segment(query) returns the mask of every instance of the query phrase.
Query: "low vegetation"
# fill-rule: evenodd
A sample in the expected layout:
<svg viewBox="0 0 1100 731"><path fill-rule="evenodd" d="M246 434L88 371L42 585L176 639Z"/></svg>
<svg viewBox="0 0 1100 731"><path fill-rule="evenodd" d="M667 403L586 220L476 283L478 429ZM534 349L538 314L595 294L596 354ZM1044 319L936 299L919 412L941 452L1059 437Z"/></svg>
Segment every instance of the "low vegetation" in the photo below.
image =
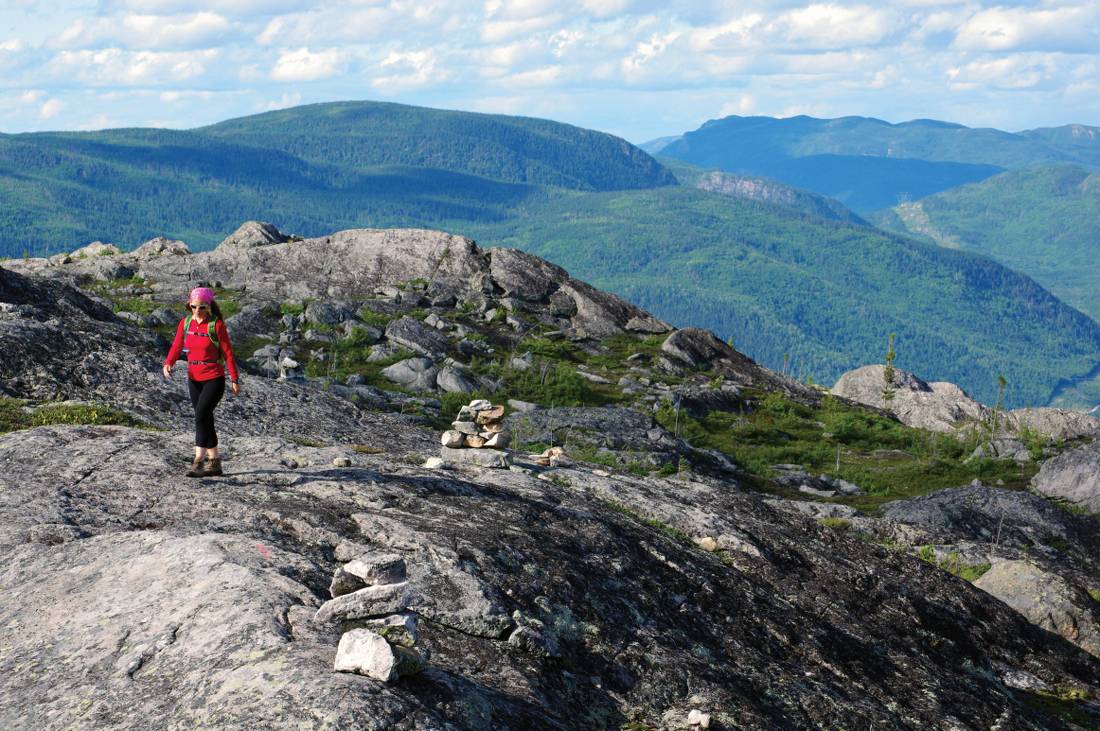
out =
<svg viewBox="0 0 1100 731"><path fill-rule="evenodd" d="M106 405L90 403L50 403L33 406L22 400L0 397L0 433L42 426L63 425L106 425L145 426L141 422L123 411Z"/></svg>
<svg viewBox="0 0 1100 731"><path fill-rule="evenodd" d="M743 413L712 412L701 418L692 417L665 400L656 415L658 422L695 446L717 450L727 454L750 473L762 479L773 476L772 464L795 464L812 473L841 478L859 486L868 494L835 499L871 511L883 502L965 484L977 478L987 483L1002 483L1010 487L1023 487L1036 469L1031 465L1022 466L1008 459L969 458L976 445L976 436L967 441L949 435L909 427L871 410L847 405L827 394L816 408L774 394L750 394L751 402Z"/></svg>

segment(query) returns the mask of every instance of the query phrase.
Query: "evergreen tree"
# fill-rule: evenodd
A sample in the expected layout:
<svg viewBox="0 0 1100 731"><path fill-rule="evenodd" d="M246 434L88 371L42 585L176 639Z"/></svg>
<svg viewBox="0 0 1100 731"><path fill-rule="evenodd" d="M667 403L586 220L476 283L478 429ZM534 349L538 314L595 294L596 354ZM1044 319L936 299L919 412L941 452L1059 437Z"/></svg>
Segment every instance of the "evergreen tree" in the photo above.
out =
<svg viewBox="0 0 1100 731"><path fill-rule="evenodd" d="M890 333L888 337L888 347L885 356L883 375L883 387L881 393L883 401L883 409L888 410L888 404L895 396L896 391L895 386L895 382L896 370L893 364L896 357L895 344L896 333Z"/></svg>

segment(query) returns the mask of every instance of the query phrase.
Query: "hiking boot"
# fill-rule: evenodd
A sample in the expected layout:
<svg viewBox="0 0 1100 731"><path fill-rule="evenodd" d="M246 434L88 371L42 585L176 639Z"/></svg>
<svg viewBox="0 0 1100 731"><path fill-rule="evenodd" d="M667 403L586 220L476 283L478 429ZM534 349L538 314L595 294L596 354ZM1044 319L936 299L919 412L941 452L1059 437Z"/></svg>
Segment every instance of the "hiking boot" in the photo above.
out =
<svg viewBox="0 0 1100 731"><path fill-rule="evenodd" d="M194 478L202 477L204 473L202 458L195 458L192 463L190 468L186 474L186 476Z"/></svg>
<svg viewBox="0 0 1100 731"><path fill-rule="evenodd" d="M223 474L220 458L212 458L207 460L201 476L222 476Z"/></svg>

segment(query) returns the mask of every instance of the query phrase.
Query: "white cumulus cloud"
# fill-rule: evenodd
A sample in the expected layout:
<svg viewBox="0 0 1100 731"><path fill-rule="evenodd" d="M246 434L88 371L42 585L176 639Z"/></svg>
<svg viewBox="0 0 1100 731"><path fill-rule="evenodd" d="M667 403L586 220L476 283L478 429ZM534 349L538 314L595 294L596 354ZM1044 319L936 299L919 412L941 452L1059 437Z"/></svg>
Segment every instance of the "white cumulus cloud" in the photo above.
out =
<svg viewBox="0 0 1100 731"><path fill-rule="evenodd" d="M1096 53L1100 48L1100 5L1092 2L1083 5L1058 7L1016 8L995 7L977 12L962 24L955 39L955 46L960 49L991 51L1054 51Z"/></svg>
<svg viewBox="0 0 1100 731"><path fill-rule="evenodd" d="M270 74L272 79L278 81L292 81L307 82L331 78L344 72L347 60L345 53L339 49L329 49L312 53L307 47L294 50L285 52L279 56Z"/></svg>

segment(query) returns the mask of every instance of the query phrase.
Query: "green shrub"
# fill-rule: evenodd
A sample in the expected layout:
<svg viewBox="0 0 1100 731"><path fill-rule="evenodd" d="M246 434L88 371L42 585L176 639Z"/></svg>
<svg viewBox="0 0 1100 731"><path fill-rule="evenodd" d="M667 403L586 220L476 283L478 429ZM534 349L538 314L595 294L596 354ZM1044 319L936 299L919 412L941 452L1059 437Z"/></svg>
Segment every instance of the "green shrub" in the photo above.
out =
<svg viewBox="0 0 1100 731"><path fill-rule="evenodd" d="M851 523L848 519L836 517L821 517L817 522L822 526L833 530L846 531L851 528Z"/></svg>
<svg viewBox="0 0 1100 731"><path fill-rule="evenodd" d="M365 306L359 310L359 317L365 324L383 328L389 324L393 318L389 315L375 311L368 306Z"/></svg>
<svg viewBox="0 0 1100 731"><path fill-rule="evenodd" d="M116 408L100 404L69 404L59 403L42 405L30 410L25 409L25 402L9 398L0 398L0 433L42 426L61 425L116 425L144 427L144 424L130 415Z"/></svg>

